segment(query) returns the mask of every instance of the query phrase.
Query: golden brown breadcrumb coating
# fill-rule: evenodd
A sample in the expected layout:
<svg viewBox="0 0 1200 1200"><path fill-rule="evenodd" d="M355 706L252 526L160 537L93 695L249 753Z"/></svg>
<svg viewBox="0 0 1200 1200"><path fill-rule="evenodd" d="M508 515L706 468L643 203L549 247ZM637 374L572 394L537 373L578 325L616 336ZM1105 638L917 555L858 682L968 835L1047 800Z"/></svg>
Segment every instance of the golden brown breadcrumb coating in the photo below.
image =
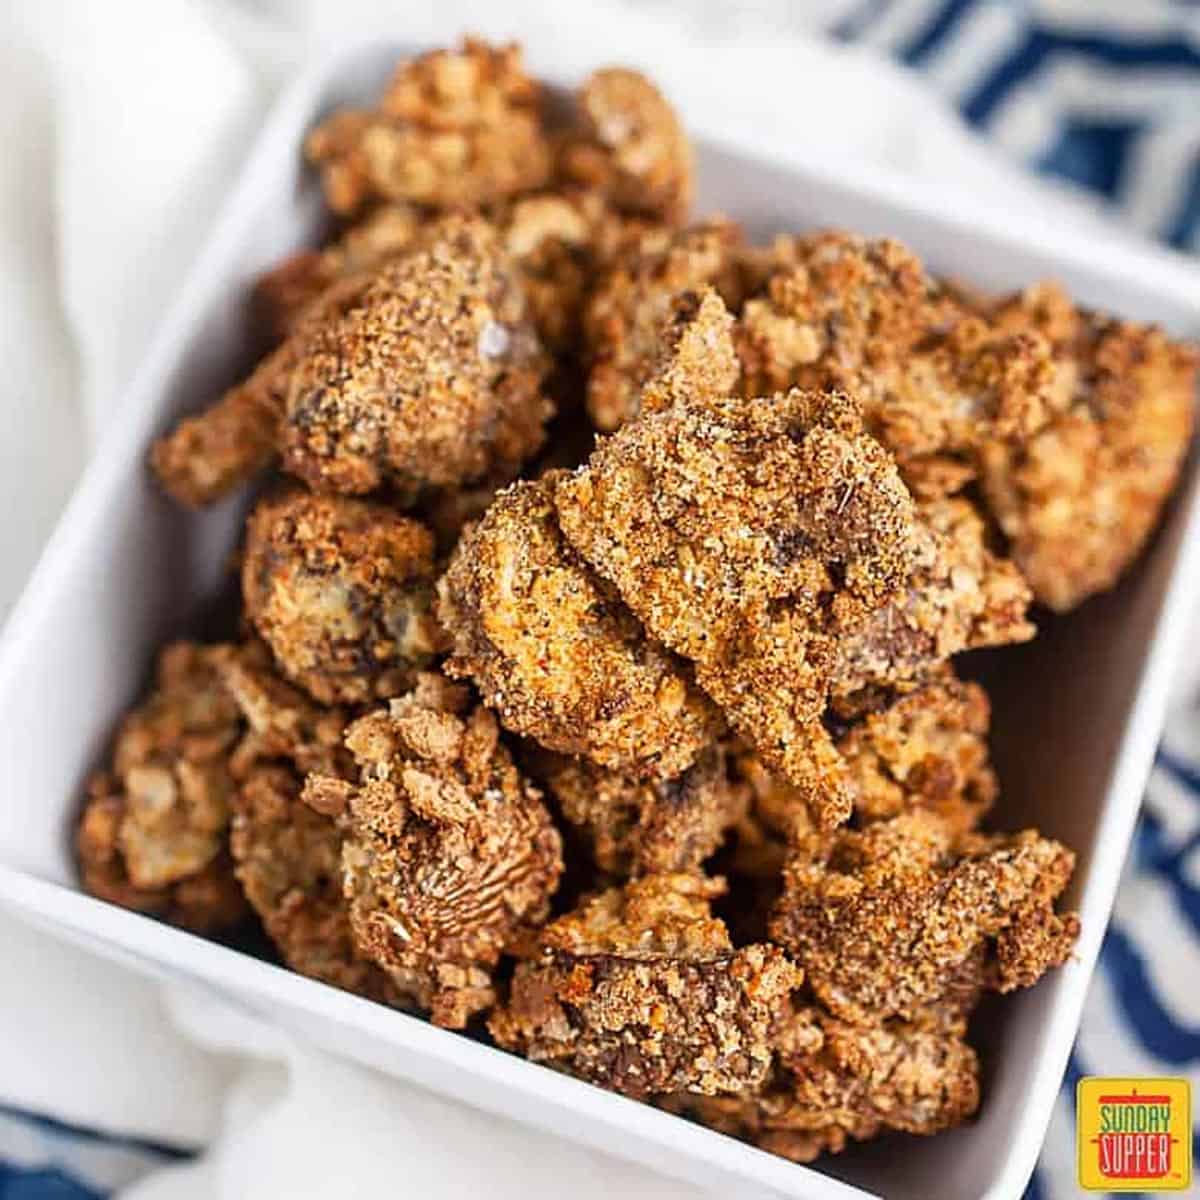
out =
<svg viewBox="0 0 1200 1200"><path fill-rule="evenodd" d="M342 836L334 820L313 810L301 800L302 778L287 765L253 766L236 794L231 842L238 880L283 959L292 970L340 988L396 1007L412 1003L381 968L358 953L351 935L348 906L343 895L341 861Z"/></svg>
<svg viewBox="0 0 1200 1200"><path fill-rule="evenodd" d="M285 365L282 347L278 357L265 359L245 381L226 392L217 402L199 414L181 419L168 434L158 439L151 448L150 461L158 480L175 501L194 508L215 502L270 466L277 459L283 414L272 384Z"/></svg>
<svg viewBox="0 0 1200 1200"><path fill-rule="evenodd" d="M743 392L750 397L791 386L844 389L859 397L869 428L896 457L906 481L920 495L938 495L957 490L975 474L974 454L985 440L1016 440L1032 431L1055 401L1063 383L1046 339L1033 331L1004 331L965 311L950 292L929 277L918 259L899 243L886 239L872 241L841 232L826 232L778 242L770 257L778 263L757 295L746 301L739 325L739 352L744 368Z"/></svg>
<svg viewBox="0 0 1200 1200"><path fill-rule="evenodd" d="M1022 442L989 441L983 448L981 463L982 486L988 507L1011 544L1011 554L1029 580L1039 600L1057 611L1069 611L1091 595L1112 587L1146 543L1177 480L1194 427L1199 353L1195 346L1171 341L1160 329L1077 310L1059 289L1046 283L1003 302L992 318L1003 326L1050 339L1067 385L1066 402L1048 416L1033 436Z"/></svg>
<svg viewBox="0 0 1200 1200"><path fill-rule="evenodd" d="M755 1087L765 1078L771 1062L770 1032L802 977L777 947L759 944L734 951L723 923L711 916L709 902L724 890L723 882L689 874L652 875L600 894L540 931L541 954L517 964L509 1002L490 1017L489 1030L501 1046L613 1090L640 1097L672 1090L712 1094Z"/></svg>
<svg viewBox="0 0 1200 1200"><path fill-rule="evenodd" d="M871 686L910 686L951 656L967 650L1023 642L1033 637L1036 629L1025 616L1033 597L1027 582L1013 563L992 553L987 544L987 527L974 506L964 498L929 499L918 506L917 566L899 594L868 617L862 625L841 642L834 689L835 701L853 707L854 693Z"/></svg>
<svg viewBox="0 0 1200 1200"><path fill-rule="evenodd" d="M663 1106L798 1162L810 1162L822 1152L841 1152L849 1139L865 1140L891 1129L925 1136L958 1125L974 1114L979 1102L979 1062L974 1050L963 1040L965 1022L956 1016L949 1021L890 1021L864 1027L848 1024L815 1007L804 1007L790 1018L780 1039L778 1064L769 1082L756 1093L730 1097L675 1096L664 1099Z"/></svg>
<svg viewBox="0 0 1200 1200"><path fill-rule="evenodd" d="M282 673L321 702L363 703L400 694L443 647L444 637L433 615L434 589L433 535L423 525L380 504L344 497L292 492L260 502L248 520L242 568L242 588L246 617L271 649Z"/></svg>
<svg viewBox="0 0 1200 1200"><path fill-rule="evenodd" d="M863 429L856 404L844 395L794 392L749 403L736 399L645 414L600 444L586 465L556 482L555 500L562 532L576 551L617 590L651 635L696 664L696 679L770 764L801 786L828 769L834 751L820 722L826 706L840 634L894 594L915 568L917 515L911 499L884 450ZM829 824L845 818L845 805L840 798L822 816Z"/></svg>
<svg viewBox="0 0 1200 1200"><path fill-rule="evenodd" d="M542 88L524 72L521 49L513 44L494 47L479 39L465 38L458 50L435 50L400 65L374 110L340 109L310 132L306 145L307 158L319 168L327 202L335 214L350 215L377 201L408 201L440 207L477 206L544 185L553 167L551 147L542 126Z"/></svg>
<svg viewBox="0 0 1200 1200"><path fill-rule="evenodd" d="M320 492L367 493L386 484L408 499L423 487L459 484L496 472L512 473L540 447L553 406L540 387L547 367L514 266L504 252L494 229L483 219L452 217L430 224L408 253L387 261L373 273L352 277L328 290L307 311L292 336L216 408L187 421L155 446L153 462L169 492L190 504L217 498L245 477L247 466L263 466L263 454L207 460L225 446L209 426L253 401L253 411L275 412L275 444L286 470Z"/></svg>
<svg viewBox="0 0 1200 1200"><path fill-rule="evenodd" d="M716 744L701 751L696 761L678 777L662 780L646 780L600 767L587 760L547 754L539 763L540 775L566 821L585 833L597 867L620 877L694 870L719 847L727 830L741 817L748 800L747 789L729 777L724 749Z"/></svg>
<svg viewBox="0 0 1200 1200"><path fill-rule="evenodd" d="M557 472L540 481L521 481L501 493L478 524L465 534L439 586L438 617L453 640L454 652L445 669L452 675L471 678L487 704L496 710L506 727L560 753L588 756L601 766L647 778L672 778L688 768L719 725L715 713L691 682L688 670L647 636L616 595L583 564L562 539L551 496Z"/></svg>
<svg viewBox="0 0 1200 1200"><path fill-rule="evenodd" d="M575 93L576 126L569 131L559 156L558 171L564 177L600 194L618 211L649 217L672 225L686 220L693 193L693 155L691 145L674 110L652 82L639 72L622 68L608 68L594 72Z"/></svg>
<svg viewBox="0 0 1200 1200"><path fill-rule="evenodd" d="M640 393L638 412L659 412L680 405L696 406L725 399L735 394L740 371L733 340L734 320L718 293L709 286L697 291L684 291L674 297L669 315L661 330L657 355Z"/></svg>
<svg viewBox="0 0 1200 1200"><path fill-rule="evenodd" d="M923 1006L961 996L971 1001L983 985L1003 991L1033 983L1047 968L1061 964L1070 953L1079 929L1076 915L1057 916L1053 903L1068 884L1075 856L1064 847L1029 830L1014 834L960 833L956 822L920 807L858 831L845 829L802 839L785 870L785 887L771 926L773 937L796 957L813 992L832 1013L852 1023L868 1023L894 1016L910 1019Z"/></svg>
<svg viewBox="0 0 1200 1200"><path fill-rule="evenodd" d="M498 230L501 243L511 259L527 299L532 320L544 345L559 357L577 352L584 303L601 268L634 246L651 245L654 236L666 240L667 229L613 211L598 193L566 188L524 194L488 209L488 217ZM338 281L372 270L413 248L425 235L424 229L436 219L435 212L404 204L386 204L368 213L321 250L296 253L269 271L256 282L255 299L263 318L277 340L289 335L318 297Z"/></svg>
<svg viewBox="0 0 1200 1200"><path fill-rule="evenodd" d="M712 286L732 309L741 301L742 277L738 262L743 239L739 226L718 216L676 234L665 245L653 240L639 251L621 257L599 280L585 310L584 331L589 368L586 406L595 426L602 431L613 431L639 414L642 388L661 358L663 330L675 317L675 302L679 294Z"/></svg>
<svg viewBox="0 0 1200 1200"><path fill-rule="evenodd" d="M234 878L226 847L233 784L228 759L244 728L240 715L216 668L224 648L179 641L164 648L158 657L154 687L149 696L126 715L113 743L108 767L91 776L76 838L83 885L91 893L116 904L153 915L197 932L216 932L235 925L245 913L245 902Z"/></svg>
<svg viewBox="0 0 1200 1200"><path fill-rule="evenodd" d="M847 764L856 815L861 824L897 816L918 807L932 810L958 833L972 830L991 807L998 792L998 781L990 763L987 739L991 711L986 692L977 684L957 679L952 668L945 664L927 683L867 714L836 741L839 753Z"/></svg>
<svg viewBox="0 0 1200 1200"><path fill-rule="evenodd" d="M341 834L334 820L309 808L300 798L306 772L349 773L352 762L342 743L348 718L345 710L320 707L275 675L264 647L251 645L228 651L219 662L220 675L250 728L230 758L230 771L236 783L230 844L237 879L285 962L293 970L354 993L397 1006L408 1001L385 973L357 952L351 937L348 906L342 891Z"/></svg>
<svg viewBox="0 0 1200 1200"><path fill-rule="evenodd" d="M458 1029L495 1001L491 973L505 947L526 928L545 919L562 869L560 838L537 792L519 773L500 741L495 717L482 707L468 711L465 691L430 676L415 691L351 725L345 739L358 767L358 785L330 776L309 776L304 798L319 811L339 816L343 826L343 869L352 933L359 950L381 966L432 1015L434 1023Z"/></svg>
<svg viewBox="0 0 1200 1200"><path fill-rule="evenodd" d="M259 314L273 336L280 341L292 332L304 311L335 282L374 269L389 258L395 257L413 244L428 215L415 206L402 203L383 204L351 225L342 235L319 250L302 251L292 255L258 278L255 285L255 302Z"/></svg>

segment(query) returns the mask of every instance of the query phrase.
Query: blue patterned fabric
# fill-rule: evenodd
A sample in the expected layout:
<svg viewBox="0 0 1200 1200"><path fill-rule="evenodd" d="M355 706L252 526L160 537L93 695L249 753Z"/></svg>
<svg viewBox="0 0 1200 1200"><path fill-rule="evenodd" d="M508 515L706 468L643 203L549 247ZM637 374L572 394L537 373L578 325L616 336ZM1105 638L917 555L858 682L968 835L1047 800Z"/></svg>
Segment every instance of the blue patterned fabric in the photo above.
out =
<svg viewBox="0 0 1200 1200"><path fill-rule="evenodd" d="M1076 183L1102 196L1136 228L1179 249L1200 250L1200 7L1192 0L1060 0L1038 3L1002 0L851 0L831 30L836 36L873 45L921 72L981 134L1034 169Z"/></svg>
<svg viewBox="0 0 1200 1200"><path fill-rule="evenodd" d="M123 1138L0 1106L0 1200L103 1200L119 1188L138 1179L151 1170L189 1156L190 1152L135 1139Z"/></svg>
<svg viewBox="0 0 1200 1200"><path fill-rule="evenodd" d="M1102 197L1133 226L1175 247L1200 252L1200 3L1141 0L1059 0L1053 3L982 0L849 0L832 29L835 36L872 45L917 69L995 146L1039 172L1077 183ZM1074 1087L1084 1074L1189 1075L1200 1097L1200 770L1200 710L1199 706L1175 715L1164 738L1112 923L1040 1163L1026 1197L1045 1200L1078 1195L1074 1180ZM119 1139L0 1109L0 1200L95 1200L182 1152Z"/></svg>

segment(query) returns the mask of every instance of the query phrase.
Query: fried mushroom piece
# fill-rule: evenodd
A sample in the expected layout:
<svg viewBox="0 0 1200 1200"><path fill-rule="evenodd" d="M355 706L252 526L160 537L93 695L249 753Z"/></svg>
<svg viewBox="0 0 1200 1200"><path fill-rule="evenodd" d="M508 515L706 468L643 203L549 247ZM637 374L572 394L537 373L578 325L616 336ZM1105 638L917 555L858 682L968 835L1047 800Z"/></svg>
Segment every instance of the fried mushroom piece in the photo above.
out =
<svg viewBox="0 0 1200 1200"><path fill-rule="evenodd" d="M351 215L376 202L408 201L442 208L485 205L546 184L552 169L552 150L542 127L541 87L525 73L520 48L513 44L494 47L479 39L466 38L458 50L437 50L400 64L375 110L340 109L310 132L305 149L309 161L319 168L328 205L338 215Z"/></svg>
<svg viewBox="0 0 1200 1200"><path fill-rule="evenodd" d="M661 358L663 331L676 319L675 302L680 293L700 291L711 285L732 310L740 303L743 284L738 258L744 244L740 227L722 218L714 218L675 234L665 245L652 241L637 252L621 256L597 282L584 314L584 338L588 361L587 408L594 425L603 432L614 431L639 413L643 388Z"/></svg>
<svg viewBox="0 0 1200 1200"><path fill-rule="evenodd" d="M987 739L991 711L986 692L977 684L959 680L947 663L924 685L867 714L836 741L838 752L847 764L856 814L861 825L890 818L918 808L931 810L958 834L972 831L994 803L999 787L990 762Z"/></svg>
<svg viewBox="0 0 1200 1200"><path fill-rule="evenodd" d="M159 655L153 692L124 718L113 744L109 765L91 777L76 837L83 886L95 896L200 933L214 933L232 927L246 914L245 902L234 876L226 847L233 785L228 759L243 729L240 714L216 670L222 648L180 641L167 646Z"/></svg>
<svg viewBox="0 0 1200 1200"><path fill-rule="evenodd" d="M470 678L507 728L559 753L587 756L600 766L644 778L673 778L687 769L711 738L720 721L676 658L649 639L618 597L581 562L561 537L552 498L556 472L540 480L519 482L500 494L480 522L464 535L439 586L438 617L454 642L445 670L452 676Z"/></svg>
<svg viewBox="0 0 1200 1200"><path fill-rule="evenodd" d="M1017 441L1031 433L1059 400L1063 381L1045 338L1033 331L1006 331L964 310L953 295L926 274L920 261L899 243L886 239L872 241L836 231L779 241L769 257L776 261L757 294L745 302L739 326L739 355L744 366L743 391L749 397L792 386L848 390L861 400L868 427L896 457L906 482L919 495L934 496L956 491L976 475L975 455L984 441Z"/></svg>
<svg viewBox="0 0 1200 1200"><path fill-rule="evenodd" d="M256 280L254 295L257 311L272 336L281 341L294 330L300 317L318 297L339 280L373 270L383 262L401 253L413 244L428 217L420 208L403 203L393 203L380 206L349 227L340 237L321 249L302 251L288 257Z"/></svg>
<svg viewBox="0 0 1200 1200"><path fill-rule="evenodd" d="M977 1111L980 1091L978 1055L964 1040L965 1021L958 1012L922 1014L912 1022L893 1020L865 1027L845 1023L816 1006L801 1008L788 1022L780 1041L778 1063L768 1083L757 1093L730 1097L672 1096L662 1106L796 1162L810 1162L822 1153L840 1153L850 1140L869 1140L891 1129L927 1136L961 1124Z"/></svg>
<svg viewBox="0 0 1200 1200"><path fill-rule="evenodd" d="M1013 562L992 553L987 544L987 527L973 504L959 497L923 501L918 507L917 567L898 596L879 608L841 643L833 691L836 705L853 709L857 692L870 687L904 687L916 684L951 656L967 650L1027 641L1037 632L1025 615L1034 597L1024 578Z"/></svg>
<svg viewBox="0 0 1200 1200"><path fill-rule="evenodd" d="M544 345L556 355L574 354L578 347L584 302L601 267L637 246L648 244L658 227L612 211L598 194L570 188L523 194L487 210L516 269L529 304L531 318ZM323 249L294 254L261 277L254 288L257 305L268 328L278 339L289 335L314 301L336 282L372 270L416 246L434 215L415 206L398 203L384 205L368 213Z"/></svg>
<svg viewBox="0 0 1200 1200"><path fill-rule="evenodd" d="M645 75L625 68L607 68L593 73L576 93L577 124L567 136L559 156L558 171L562 177L604 196L615 209L675 225L686 219L693 193L693 155L691 145L673 108Z"/></svg>
<svg viewBox="0 0 1200 1200"><path fill-rule="evenodd" d="M481 707L468 711L465 691L428 675L415 691L351 725L345 739L358 767L358 785L330 776L310 775L305 786L304 799L320 812L339 816L343 830L342 864L352 932L357 947L429 1010L435 1024L458 1029L495 1001L491 974L506 946L545 919L562 869L561 841L538 792L519 773L502 744L494 716Z"/></svg>
<svg viewBox="0 0 1200 1200"><path fill-rule="evenodd" d="M855 831L818 834L801 843L785 868L785 887L770 928L775 940L796 956L816 997L837 1017L859 1025L895 1017L910 1019L925 1005L975 995L983 985L1002 992L1029 985L1068 957L1078 933L1078 917L1054 913L1054 902L1068 884L1075 856L1060 844L1027 830L1014 834L960 833L955 823L930 810L918 809Z"/></svg>
<svg viewBox="0 0 1200 1200"><path fill-rule="evenodd" d="M1054 284L1043 284L1002 302L990 318L1003 327L1049 338L1069 384L1066 403L1050 414L1033 436L1017 444L995 439L984 444L981 459L982 488L988 508L1010 542L1010 552L1030 582L1039 600L1059 613L1071 610L1090 596L1113 587L1147 541L1176 482L1193 432L1200 351L1195 346L1171 341L1162 330L1079 310Z"/></svg>
<svg viewBox="0 0 1200 1200"><path fill-rule="evenodd" d="M508 1004L492 1013L488 1027L499 1046L635 1098L670 1091L713 1094L755 1087L765 1079L771 1063L770 1031L803 978L776 946L756 945L734 950L724 925L710 914L710 901L724 890L723 881L687 874L652 875L600 894L541 930L541 953L518 964Z"/></svg>
<svg viewBox="0 0 1200 1200"><path fill-rule="evenodd" d="M252 645L226 655L219 663L220 675L250 727L229 761L235 783L230 844L237 880L285 963L294 971L395 1007L413 1003L379 967L360 954L353 943L341 875L341 833L335 821L302 803L301 792L306 772L347 775L352 764L342 742L348 717L344 709L320 707L275 675L264 647Z"/></svg>
<svg viewBox="0 0 1200 1200"><path fill-rule="evenodd" d="M382 505L350 498L294 492L260 502L248 521L242 568L242 589L246 618L270 647L282 673L322 703L363 703L396 695L411 685L414 672L428 666L443 646L443 635L432 613L434 597L434 537L423 525Z"/></svg>
<svg viewBox="0 0 1200 1200"><path fill-rule="evenodd" d="M313 810L301 800L303 778L286 764L265 764L252 767L237 791L231 841L237 876L249 900L289 969L347 991L397 1007L412 1006L416 1000L397 987L384 970L360 954L352 940L347 903L342 892L341 863L342 836L335 821Z"/></svg>
<svg viewBox="0 0 1200 1200"><path fill-rule="evenodd" d="M716 744L702 750L696 761L678 777L664 780L646 780L600 767L585 759L547 755L539 765L541 776L567 822L584 832L597 867L620 877L694 870L719 847L726 833L745 811L748 791L729 776L723 748Z"/></svg>
<svg viewBox="0 0 1200 1200"><path fill-rule="evenodd" d="M580 556L613 585L652 636L695 664L697 681L770 764L800 786L837 769L832 742L821 725L836 664L838 639L896 593L915 568L917 515L887 453L864 431L856 404L847 395L793 392L749 404L736 399L646 414L600 444L585 466L555 482L555 501L563 534ZM835 824L847 815L844 797L822 811L822 823Z"/></svg>
<svg viewBox="0 0 1200 1200"><path fill-rule="evenodd" d="M498 471L511 475L541 446L553 405L540 389L547 366L514 265L501 248L495 230L480 217L448 217L429 226L409 252L368 273L343 280L307 309L295 332L251 376L207 413L189 419L156 445L151 459L168 491L186 503L201 504L217 499L279 452L285 469L317 491L362 494L388 484L406 502L427 487L458 485ZM252 438L250 449L226 453L227 443L252 417L263 419L262 436Z"/></svg>

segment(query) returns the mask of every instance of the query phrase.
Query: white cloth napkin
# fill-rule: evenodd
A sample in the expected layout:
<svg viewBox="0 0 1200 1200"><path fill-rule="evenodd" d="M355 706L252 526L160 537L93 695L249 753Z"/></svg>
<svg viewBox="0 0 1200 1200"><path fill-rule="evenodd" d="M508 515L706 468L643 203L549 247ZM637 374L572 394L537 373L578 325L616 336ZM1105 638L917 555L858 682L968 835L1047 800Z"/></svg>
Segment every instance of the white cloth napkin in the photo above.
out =
<svg viewBox="0 0 1200 1200"><path fill-rule="evenodd" d="M1101 222L1082 200L1051 193L999 160L913 79L886 62L761 23L749 6L659 4L648 10L614 0L594 5L365 3L360 0L153 0L94 4L44 0L0 10L0 135L7 163L0 175L0 340L5 368L0 408L0 559L0 618L15 597L100 428L120 418L121 390L227 189L272 96L298 64L333 41L381 30L426 43L445 42L465 30L525 40L531 60L573 75L613 60L650 69L696 129L720 136L753 135L783 157L796 138L942 179L1022 213L1054 203L1065 219ZM432 1200L465 1195L558 1197L566 1179L578 1200L614 1194L665 1198L697 1194L693 1189L471 1111L321 1054L206 998L160 987L0 917L0 1101L94 1127L175 1143L212 1146L202 1159L155 1173L127 1191L138 1200L232 1197L409 1194ZM825 16L834 4L814 5L810 17Z"/></svg>

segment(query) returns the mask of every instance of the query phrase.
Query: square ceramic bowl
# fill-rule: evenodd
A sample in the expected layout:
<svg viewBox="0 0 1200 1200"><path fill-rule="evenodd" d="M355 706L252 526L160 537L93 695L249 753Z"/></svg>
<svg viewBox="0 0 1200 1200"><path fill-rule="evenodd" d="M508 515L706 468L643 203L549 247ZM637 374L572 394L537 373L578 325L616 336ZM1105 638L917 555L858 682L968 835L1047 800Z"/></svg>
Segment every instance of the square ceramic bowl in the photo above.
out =
<svg viewBox="0 0 1200 1200"><path fill-rule="evenodd" d="M379 41L335 55L298 79L279 101L199 261L158 333L111 429L79 487L0 642L0 759L0 901L44 929L149 974L193 981L335 1052L468 1103L734 1195L939 1197L1017 1197L1032 1171L1071 1044L1162 722L1172 666L1200 576L1200 517L1194 461L1151 548L1121 587L992 661L996 756L1005 792L997 817L1006 828L1033 823L1080 852L1070 903L1081 908L1083 933L1075 959L1034 989L987 1007L976 1024L985 1060L985 1099L977 1122L933 1139L888 1138L806 1169L690 1123L84 895L77 888L69 838L83 779L100 756L117 718L142 689L156 648L168 637L196 632L205 606L220 590L241 514L235 501L198 516L173 507L150 481L143 462L152 437L240 376L254 356L245 300L258 272L318 237L323 205L298 151L304 132L323 111L376 94L393 63L415 47ZM994 289L1050 276L1061 278L1082 301L1193 335L1200 329L1200 292L1193 269L1164 251L1108 246L1063 230L1013 232L1003 215L859 165L789 153L787 164L699 140L699 212L723 209L758 235L825 224L899 237L925 256L934 269Z"/></svg>

